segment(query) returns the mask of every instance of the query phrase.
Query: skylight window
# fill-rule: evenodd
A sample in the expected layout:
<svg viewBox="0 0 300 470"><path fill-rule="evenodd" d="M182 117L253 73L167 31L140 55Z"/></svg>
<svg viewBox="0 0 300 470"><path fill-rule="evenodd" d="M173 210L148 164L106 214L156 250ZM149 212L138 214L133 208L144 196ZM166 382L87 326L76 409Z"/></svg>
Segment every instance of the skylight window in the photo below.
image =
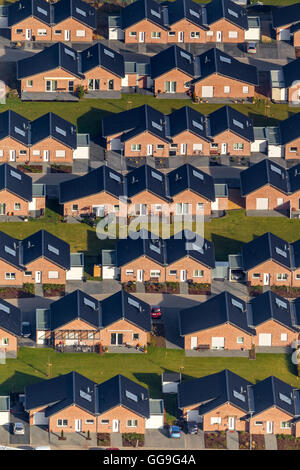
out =
<svg viewBox="0 0 300 470"><path fill-rule="evenodd" d="M25 131L15 126L14 129L15 133L18 134L23 135L21 136L25 137Z"/></svg>
<svg viewBox="0 0 300 470"><path fill-rule="evenodd" d="M161 18L161 14L158 12L152 9L151 8L150 12L152 15L158 17L156 18Z"/></svg>
<svg viewBox="0 0 300 470"><path fill-rule="evenodd" d="M128 297L128 304L131 305L140 310L140 304L139 302L135 300L130 297Z"/></svg>
<svg viewBox="0 0 300 470"><path fill-rule="evenodd" d="M280 175L281 175L282 172L281 169L271 164L270 167L271 170L276 173Z"/></svg>
<svg viewBox="0 0 300 470"><path fill-rule="evenodd" d="M233 17L238 18L238 14L234 11L230 9L228 9L228 13L232 16L235 16Z"/></svg>
<svg viewBox="0 0 300 470"><path fill-rule="evenodd" d="M87 13L79 8L77 6L76 9L75 9L77 13L81 15L86 17L87 15Z"/></svg>
<svg viewBox="0 0 300 470"><path fill-rule="evenodd" d="M203 182L204 178L204 175L195 170L192 171L194 177L201 179Z"/></svg>
<svg viewBox="0 0 300 470"><path fill-rule="evenodd" d="M163 179L161 175L153 171L151 171L151 176L156 179L160 181L164 180Z"/></svg>
<svg viewBox="0 0 300 470"><path fill-rule="evenodd" d="M239 400L245 402L246 400L245 394L244 396L243 394L238 392L239 391L234 390L233 392L233 396Z"/></svg>
<svg viewBox="0 0 300 470"><path fill-rule="evenodd" d="M202 254L204 253L203 248L195 243L192 244L192 249L201 253Z"/></svg>
<svg viewBox="0 0 300 470"><path fill-rule="evenodd" d="M279 396L280 400L290 405L291 405L292 402L291 398L281 393L279 393Z"/></svg>
<svg viewBox="0 0 300 470"><path fill-rule="evenodd" d="M186 53L182 51L180 51L180 55L191 63L191 56Z"/></svg>
<svg viewBox="0 0 300 470"><path fill-rule="evenodd" d="M1 310L8 314L10 313L10 308L7 306L1 303L0 304L0 310Z"/></svg>
<svg viewBox="0 0 300 470"><path fill-rule="evenodd" d="M16 251L13 249L5 245L4 248L5 252L13 256L16 256Z"/></svg>
<svg viewBox="0 0 300 470"><path fill-rule="evenodd" d="M199 18L200 18L200 14L197 12L191 9L189 11L191 15L196 17Z"/></svg>
<svg viewBox="0 0 300 470"><path fill-rule="evenodd" d="M80 397L90 402L92 401L92 397L91 395L87 393L82 390L80 390L79 395L80 393Z"/></svg>
<svg viewBox="0 0 300 470"><path fill-rule="evenodd" d="M21 181L22 180L22 176L18 173L12 170L10 170L10 172L11 176L12 176L17 179Z"/></svg>
<svg viewBox="0 0 300 470"><path fill-rule="evenodd" d="M118 182L121 182L121 178L120 176L115 174L111 172L109 172L109 176L112 180L113 179Z"/></svg>
<svg viewBox="0 0 300 470"><path fill-rule="evenodd" d="M203 131L203 129L204 129L202 124L194 120L192 120L192 125L197 128L198 128Z"/></svg>
<svg viewBox="0 0 300 470"><path fill-rule="evenodd" d="M238 127L242 129L244 129L244 124L241 122L235 119L233 119L233 124Z"/></svg>
<svg viewBox="0 0 300 470"><path fill-rule="evenodd" d="M230 58L220 55L220 61L231 64L231 58Z"/></svg>
<svg viewBox="0 0 300 470"><path fill-rule="evenodd" d="M48 12L42 8L38 6L37 7L37 11L45 16L48 16Z"/></svg>
<svg viewBox="0 0 300 470"><path fill-rule="evenodd" d="M66 131L56 126L55 129L58 134L62 134L60 135L66 136Z"/></svg>
<svg viewBox="0 0 300 470"><path fill-rule="evenodd" d="M163 127L159 124L154 121L151 122L152 126L153 127L159 130L160 131L164 130L163 129Z"/></svg>
<svg viewBox="0 0 300 470"><path fill-rule="evenodd" d="M65 54L71 56L75 61L75 52L69 49L65 48L64 49Z"/></svg>
<svg viewBox="0 0 300 470"><path fill-rule="evenodd" d="M287 303L277 298L276 299L275 301L279 308L280 307L286 309L287 309Z"/></svg>
<svg viewBox="0 0 300 470"><path fill-rule="evenodd" d="M275 247L275 249L276 253L286 258L287 258L287 252L279 248L280 247Z"/></svg>
<svg viewBox="0 0 300 470"><path fill-rule="evenodd" d="M59 249L56 248L49 244L48 245L48 250L53 253L57 255L59 255Z"/></svg>
<svg viewBox="0 0 300 470"><path fill-rule="evenodd" d="M90 307L94 310L96 310L96 306L95 302L93 302L87 298L85 296L83 301L85 305Z"/></svg>
<svg viewBox="0 0 300 470"><path fill-rule="evenodd" d="M160 254L161 250L159 249L161 248L155 245L150 243L149 246L150 249L155 252L159 254Z"/></svg>
<svg viewBox="0 0 300 470"><path fill-rule="evenodd" d="M138 401L138 399L137 395L134 394L127 390L125 392L126 397L136 402Z"/></svg>
<svg viewBox="0 0 300 470"><path fill-rule="evenodd" d="M115 57L115 54L111 51L107 49L104 48L104 54L105 54L110 57L113 58Z"/></svg>
<svg viewBox="0 0 300 470"><path fill-rule="evenodd" d="M242 303L232 298L231 301L232 305L238 308L243 311L244 309L244 307Z"/></svg>

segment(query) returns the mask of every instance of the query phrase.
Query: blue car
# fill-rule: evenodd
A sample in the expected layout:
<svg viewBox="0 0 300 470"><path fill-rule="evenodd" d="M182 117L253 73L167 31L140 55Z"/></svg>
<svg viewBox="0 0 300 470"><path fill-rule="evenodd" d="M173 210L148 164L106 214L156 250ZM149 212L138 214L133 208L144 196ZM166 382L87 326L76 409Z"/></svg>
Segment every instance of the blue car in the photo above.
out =
<svg viewBox="0 0 300 470"><path fill-rule="evenodd" d="M179 426L173 425L171 426L169 426L169 434L170 438L181 438L181 430Z"/></svg>

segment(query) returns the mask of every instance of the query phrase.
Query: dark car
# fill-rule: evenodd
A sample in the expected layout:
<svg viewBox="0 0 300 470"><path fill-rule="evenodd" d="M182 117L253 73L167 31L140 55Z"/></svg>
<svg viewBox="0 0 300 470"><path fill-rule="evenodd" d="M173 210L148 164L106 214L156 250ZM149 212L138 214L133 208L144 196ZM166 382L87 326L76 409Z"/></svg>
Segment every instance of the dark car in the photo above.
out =
<svg viewBox="0 0 300 470"><path fill-rule="evenodd" d="M153 319L157 319L161 318L162 314L161 310L159 306L153 306L151 309L151 318Z"/></svg>
<svg viewBox="0 0 300 470"><path fill-rule="evenodd" d="M25 321L23 322L22 323L22 336L25 338L27 338L31 336L31 327L29 322Z"/></svg>
<svg viewBox="0 0 300 470"><path fill-rule="evenodd" d="M188 421L186 424L186 433L189 434L197 434L198 432L198 426L196 422L192 421Z"/></svg>

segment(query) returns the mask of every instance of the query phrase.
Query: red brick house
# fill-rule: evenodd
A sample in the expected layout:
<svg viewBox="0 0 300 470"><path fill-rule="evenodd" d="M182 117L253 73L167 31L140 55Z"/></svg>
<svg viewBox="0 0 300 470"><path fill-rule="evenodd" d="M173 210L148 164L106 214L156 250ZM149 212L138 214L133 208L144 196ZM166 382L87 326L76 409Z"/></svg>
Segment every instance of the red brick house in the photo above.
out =
<svg viewBox="0 0 300 470"><path fill-rule="evenodd" d="M300 31L299 27L300 19L300 11L299 4L297 3L292 5L275 8L272 11L272 25L276 35L276 40L284 41L288 41L288 42L292 39L294 47L300 47Z"/></svg>
<svg viewBox="0 0 300 470"><path fill-rule="evenodd" d="M18 350L18 340L22 334L22 327L21 310L13 305L2 299L0 301L0 348L3 354L4 353L6 358L16 358Z"/></svg>

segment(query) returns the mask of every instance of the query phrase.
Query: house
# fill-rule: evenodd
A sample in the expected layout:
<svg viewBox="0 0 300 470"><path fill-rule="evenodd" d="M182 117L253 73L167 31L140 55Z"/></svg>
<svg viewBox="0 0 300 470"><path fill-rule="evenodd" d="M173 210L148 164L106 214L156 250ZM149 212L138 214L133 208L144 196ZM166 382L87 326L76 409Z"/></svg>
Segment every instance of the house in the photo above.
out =
<svg viewBox="0 0 300 470"><path fill-rule="evenodd" d="M187 238L181 231L168 239L164 240L142 229L138 234L132 234L128 239L120 239L117 244L116 262L120 270L120 274L121 282L127 282L131 281L138 282L152 281L161 283L166 282L180 282L211 283L211 271L215 266L215 262L214 247L212 243L198 236Z"/></svg>
<svg viewBox="0 0 300 470"><path fill-rule="evenodd" d="M226 291L204 302L192 307L181 310L179 314L179 326L180 334L184 339L184 350L199 349L205 346L207 349L242 350L250 350L253 342L253 338L255 334L255 329L248 324L246 303L240 299Z"/></svg>
<svg viewBox="0 0 300 470"><path fill-rule="evenodd" d="M189 0L177 0L173 2L165 2L162 6L151 0L139 0L121 9L120 17L109 17L109 39L123 39L127 43L135 44L140 43L190 43L227 42L239 43L245 41L245 35L248 30L248 17L245 9L230 0L213 0L207 4L199 4Z"/></svg>
<svg viewBox="0 0 300 470"><path fill-rule="evenodd" d="M24 406L29 415L29 425L47 425L50 432L59 433L82 432L99 433L128 432L145 433L145 428L162 427L157 424L159 415L159 421L163 424L163 411L153 413L153 405L157 405L157 400L150 400L148 389L121 375L117 375L106 381L98 384L73 371L69 373L25 387L25 401ZM163 401L159 404L163 407Z"/></svg>
<svg viewBox="0 0 300 470"><path fill-rule="evenodd" d="M272 90L271 95L273 102L287 102L290 104L299 104L300 94L300 86L299 75L300 59L298 58L288 63L277 70L270 70L271 82L271 88Z"/></svg>
<svg viewBox="0 0 300 470"><path fill-rule="evenodd" d="M255 330L257 334L253 337L253 341L256 347L278 347L283 348L292 346L293 342L297 340L299 335L299 330L297 326L297 321L294 314L295 308L293 304L270 290L252 299L248 305L248 322Z"/></svg>
<svg viewBox="0 0 300 470"><path fill-rule="evenodd" d="M22 325L21 310L15 306L2 299L0 301L0 350L2 357L10 358L16 358L18 350L18 340L21 336L22 332Z"/></svg>
<svg viewBox="0 0 300 470"><path fill-rule="evenodd" d="M69 244L55 236L44 230L41 230L20 241L0 231L1 246L0 253L0 281L2 285L13 286L21 286L25 283L32 283L36 284L43 283L65 284L66 280L66 273L70 268L70 249Z"/></svg>
<svg viewBox="0 0 300 470"><path fill-rule="evenodd" d="M300 47L300 32L299 28L300 20L300 3L295 3L295 4L287 6L275 8L272 9L272 26L275 31L276 37L277 40L290 42L291 38L295 47Z"/></svg>
<svg viewBox="0 0 300 470"><path fill-rule="evenodd" d="M199 99L206 99L213 98L234 100L239 99L248 100L254 98L255 88L258 84L258 72L256 66L243 63L215 47L203 53L195 58L195 66L194 77L191 83L191 89L195 97Z"/></svg>
<svg viewBox="0 0 300 470"><path fill-rule="evenodd" d="M124 194L124 180L122 175L111 168L104 165L96 169L89 172L82 176L70 180L64 181L59 184L59 203L63 205L63 212L65 216L77 217L86 214L95 213L99 215L110 213L115 213L119 215L123 210L121 206L126 203L121 201Z"/></svg>
<svg viewBox="0 0 300 470"><path fill-rule="evenodd" d="M96 28L96 13L94 8L86 2L79 0L60 0L54 4L50 4L44 0L20 0L9 6L8 11L8 26L11 31L11 41L52 41L91 42L93 39L93 32Z"/></svg>
<svg viewBox="0 0 300 470"><path fill-rule="evenodd" d="M78 52L62 42L58 42L35 55L17 62L17 79L20 80L21 99L34 100L38 96L48 100L57 99L60 93L65 93L60 96L73 100L72 96L77 92L78 87L82 87L85 92L95 94L92 96L99 97L99 92L110 92L119 91L121 86L121 79L125 76L124 71L124 60L122 56L111 49L98 43L81 52ZM36 95L36 93L42 93L42 95Z"/></svg>
<svg viewBox="0 0 300 470"><path fill-rule="evenodd" d="M44 214L45 208L45 186L42 184L33 184L31 177L7 164L5 163L0 166L0 215L10 216L11 215L18 216L23 219L29 216L37 217Z"/></svg>
<svg viewBox="0 0 300 470"><path fill-rule="evenodd" d="M287 169L276 163L266 158L258 163L251 166L240 174L241 190L241 194L245 199L245 205L247 214L258 213L257 211L276 211L288 216L292 213L300 211L300 163Z"/></svg>
<svg viewBox="0 0 300 470"><path fill-rule="evenodd" d="M246 431L246 425L245 418L249 411L249 389L251 383L227 369L220 372L199 378L181 382L178 387L178 407L181 412L184 419L188 421L195 421L202 424L203 431Z"/></svg>

